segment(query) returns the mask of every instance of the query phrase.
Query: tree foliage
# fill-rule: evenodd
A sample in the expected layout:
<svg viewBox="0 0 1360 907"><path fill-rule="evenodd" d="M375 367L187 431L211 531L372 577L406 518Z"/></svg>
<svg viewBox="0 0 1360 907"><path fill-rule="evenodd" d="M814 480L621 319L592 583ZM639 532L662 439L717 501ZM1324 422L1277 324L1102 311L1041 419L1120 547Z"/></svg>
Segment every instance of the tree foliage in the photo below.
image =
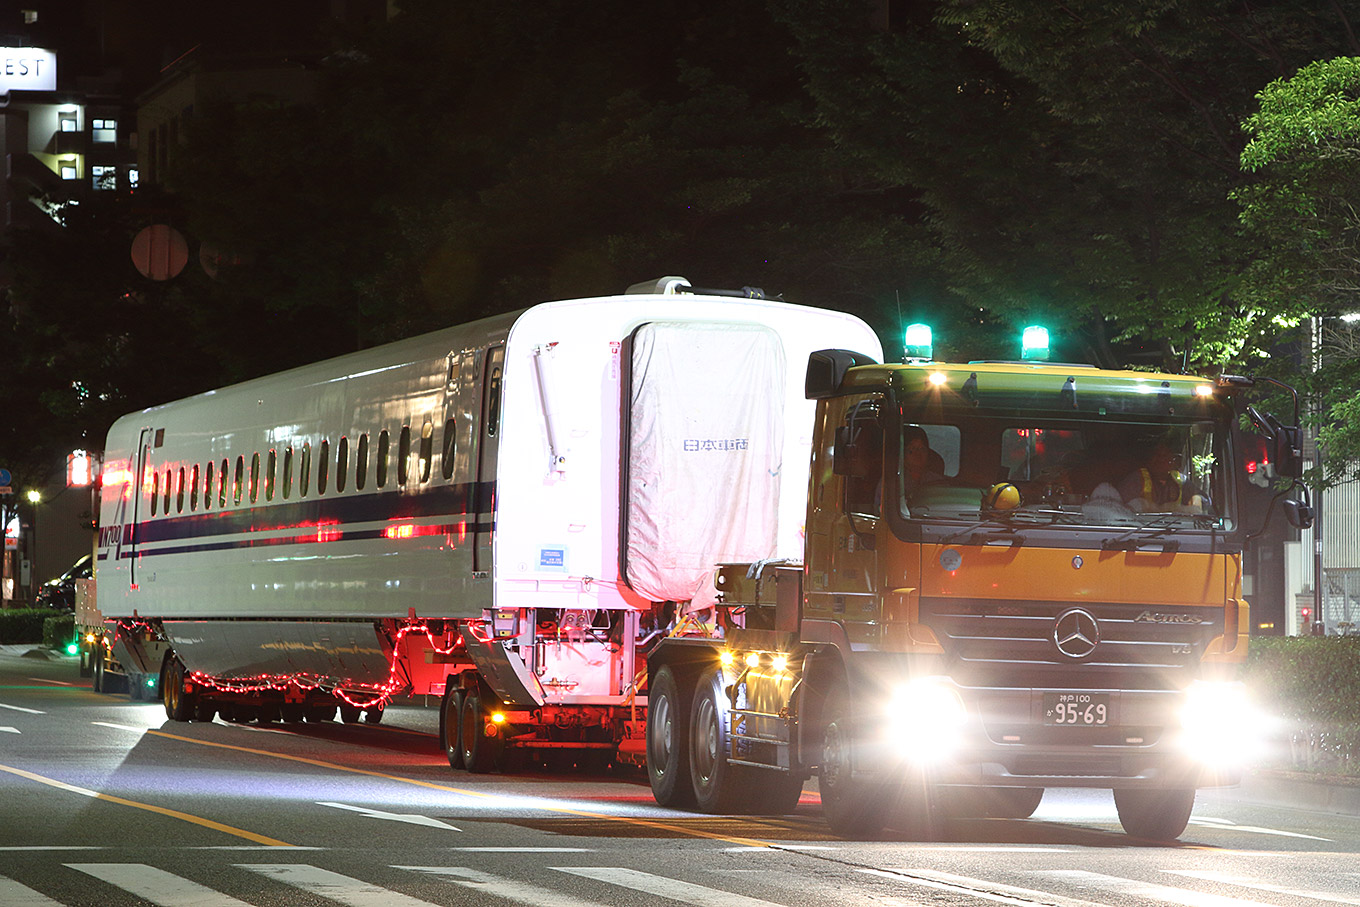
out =
<svg viewBox="0 0 1360 907"><path fill-rule="evenodd" d="M1315 62L1286 79L1274 80L1259 93L1259 109L1244 121L1250 140L1241 154L1241 168L1256 178L1234 194L1254 252L1245 293L1262 309L1272 312L1279 330L1301 329L1312 331L1311 391L1320 402L1319 419L1333 481L1355 472L1360 453L1360 355L1354 323L1337 317L1360 313L1360 57L1341 57Z"/></svg>

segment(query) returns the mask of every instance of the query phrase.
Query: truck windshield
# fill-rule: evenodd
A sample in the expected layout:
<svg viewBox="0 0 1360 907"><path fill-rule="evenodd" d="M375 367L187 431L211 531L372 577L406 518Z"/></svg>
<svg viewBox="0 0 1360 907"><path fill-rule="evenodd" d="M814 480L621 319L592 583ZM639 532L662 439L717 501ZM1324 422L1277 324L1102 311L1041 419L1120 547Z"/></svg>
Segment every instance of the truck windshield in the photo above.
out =
<svg viewBox="0 0 1360 907"><path fill-rule="evenodd" d="M1067 525L1190 528L1229 530L1234 528L1227 422L1209 420L1172 422L1100 421L968 415L952 422L916 423L904 419L900 425L898 510L905 519L955 520L1008 519Z"/></svg>

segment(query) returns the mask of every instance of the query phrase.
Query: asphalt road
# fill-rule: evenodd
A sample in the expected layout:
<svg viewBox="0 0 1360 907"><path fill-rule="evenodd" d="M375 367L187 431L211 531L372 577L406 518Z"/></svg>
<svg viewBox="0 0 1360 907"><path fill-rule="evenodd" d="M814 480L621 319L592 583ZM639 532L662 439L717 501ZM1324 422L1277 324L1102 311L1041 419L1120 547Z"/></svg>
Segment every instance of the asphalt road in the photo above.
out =
<svg viewBox="0 0 1360 907"><path fill-rule="evenodd" d="M1189 829L1178 847L1150 846L1122 835L1108 792L1049 791L1034 818L1023 821L982 820L953 822L941 843L836 841L820 818L815 785L809 784L796 814L778 819L700 816L656 807L641 773L527 769L511 775L471 775L450 770L437 746L435 709L392 705L381 726L326 724L267 727L168 722L160 706L92 692L71 661L28 657L0 651L0 905L394 905L517 904L552 907L688 904L703 907L836 907L840 905L1222 905L1360 904L1360 818L1246 804L1232 792L1202 793Z"/></svg>

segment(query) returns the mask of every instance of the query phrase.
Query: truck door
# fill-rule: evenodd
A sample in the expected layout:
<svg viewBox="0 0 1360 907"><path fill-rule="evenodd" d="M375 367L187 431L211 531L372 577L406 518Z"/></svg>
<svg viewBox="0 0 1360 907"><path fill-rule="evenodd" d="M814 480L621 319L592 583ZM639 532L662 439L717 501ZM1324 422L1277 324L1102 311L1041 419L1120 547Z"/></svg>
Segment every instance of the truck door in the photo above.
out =
<svg viewBox="0 0 1360 907"><path fill-rule="evenodd" d="M488 349L485 359L481 385L482 393L476 475L472 497L475 512L473 564L474 574L488 575L492 567L492 549L495 527L497 466L502 402L501 389L505 346L499 344Z"/></svg>

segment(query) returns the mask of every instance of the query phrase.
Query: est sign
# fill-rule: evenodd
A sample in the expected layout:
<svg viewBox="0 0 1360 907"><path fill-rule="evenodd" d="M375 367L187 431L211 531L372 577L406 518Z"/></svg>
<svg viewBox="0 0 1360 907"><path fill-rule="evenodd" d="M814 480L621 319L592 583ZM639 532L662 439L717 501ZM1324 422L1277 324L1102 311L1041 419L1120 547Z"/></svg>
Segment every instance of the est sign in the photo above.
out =
<svg viewBox="0 0 1360 907"><path fill-rule="evenodd" d="M38 91L56 91L56 54L52 51L31 47L0 47L0 93L15 90Z"/></svg>

